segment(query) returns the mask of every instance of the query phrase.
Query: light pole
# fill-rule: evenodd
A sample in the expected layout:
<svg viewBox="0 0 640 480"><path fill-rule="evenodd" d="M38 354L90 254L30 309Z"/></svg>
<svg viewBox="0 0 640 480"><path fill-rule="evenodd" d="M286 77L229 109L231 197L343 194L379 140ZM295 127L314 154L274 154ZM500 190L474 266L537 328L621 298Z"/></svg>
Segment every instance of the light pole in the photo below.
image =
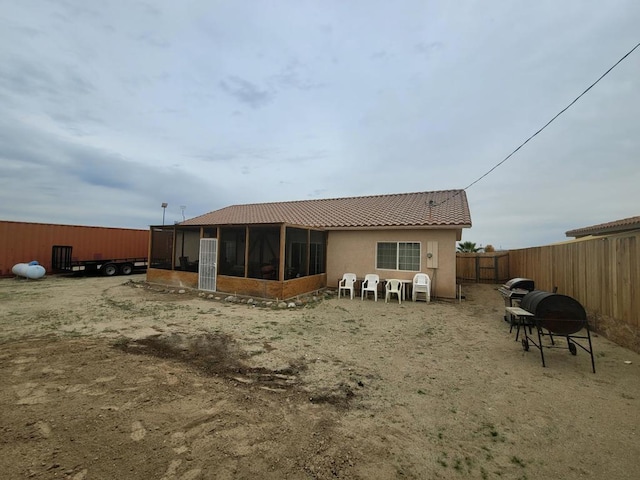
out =
<svg viewBox="0 0 640 480"><path fill-rule="evenodd" d="M162 224L164 227L165 223L165 215L166 209L168 205L168 203L164 202L161 205L161 206L163 210Z"/></svg>

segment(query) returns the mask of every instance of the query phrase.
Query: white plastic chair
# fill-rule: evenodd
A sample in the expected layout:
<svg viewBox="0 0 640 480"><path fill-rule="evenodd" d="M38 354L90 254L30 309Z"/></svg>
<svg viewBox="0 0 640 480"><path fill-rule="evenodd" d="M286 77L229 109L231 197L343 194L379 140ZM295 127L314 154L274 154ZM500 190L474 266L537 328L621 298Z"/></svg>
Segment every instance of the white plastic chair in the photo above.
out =
<svg viewBox="0 0 640 480"><path fill-rule="evenodd" d="M430 302L430 279L428 275L424 273L419 273L414 276L412 290L412 298L414 302L417 301L418 293L424 293L426 302Z"/></svg>
<svg viewBox="0 0 640 480"><path fill-rule="evenodd" d="M354 285L357 278L356 274L350 273L344 273L343 278L339 281L338 296L339 299L342 291L350 291L350 298L353 299L354 297Z"/></svg>
<svg viewBox="0 0 640 480"><path fill-rule="evenodd" d="M377 301L377 289L379 281L379 276L376 274L366 274L365 279L362 284L362 300L364 300L366 294L368 297L368 292L373 292L375 301Z"/></svg>
<svg viewBox="0 0 640 480"><path fill-rule="evenodd" d="M398 280L394 279L386 280L385 289L385 303L387 303L392 294L396 294L399 304L401 304L402 288L402 283Z"/></svg>

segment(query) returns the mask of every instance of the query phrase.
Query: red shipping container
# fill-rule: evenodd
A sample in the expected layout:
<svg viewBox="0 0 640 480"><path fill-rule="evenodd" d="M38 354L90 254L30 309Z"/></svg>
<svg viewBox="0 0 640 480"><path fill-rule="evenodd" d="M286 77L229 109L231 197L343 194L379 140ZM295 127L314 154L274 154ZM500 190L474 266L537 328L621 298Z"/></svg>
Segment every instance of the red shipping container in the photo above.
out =
<svg viewBox="0 0 640 480"><path fill-rule="evenodd" d="M52 268L51 261L53 245L73 247L72 256L73 261L148 257L149 230L86 226L51 224L5 221L0 220L0 276L12 276L12 267L18 263L27 263L36 260L50 273Z"/></svg>

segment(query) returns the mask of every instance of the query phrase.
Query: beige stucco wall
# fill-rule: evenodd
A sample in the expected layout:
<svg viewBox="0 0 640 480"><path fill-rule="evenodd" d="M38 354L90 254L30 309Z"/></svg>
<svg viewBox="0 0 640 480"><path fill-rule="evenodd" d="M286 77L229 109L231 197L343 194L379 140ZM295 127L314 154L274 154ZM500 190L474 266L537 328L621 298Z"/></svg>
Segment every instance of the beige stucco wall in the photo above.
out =
<svg viewBox="0 0 640 480"><path fill-rule="evenodd" d="M377 242L421 242L421 271L428 274L431 278L432 284L432 296L444 298L456 298L456 242L459 230L427 230L407 229L403 230L334 231L329 231L327 246L327 286L336 288L344 272L355 273L359 278L363 278L367 273L374 273L379 275L381 280L386 278L413 279L415 272L375 269L376 261ZM433 248L435 243L437 251L431 259L427 259L428 247ZM438 266L433 268L434 263Z"/></svg>

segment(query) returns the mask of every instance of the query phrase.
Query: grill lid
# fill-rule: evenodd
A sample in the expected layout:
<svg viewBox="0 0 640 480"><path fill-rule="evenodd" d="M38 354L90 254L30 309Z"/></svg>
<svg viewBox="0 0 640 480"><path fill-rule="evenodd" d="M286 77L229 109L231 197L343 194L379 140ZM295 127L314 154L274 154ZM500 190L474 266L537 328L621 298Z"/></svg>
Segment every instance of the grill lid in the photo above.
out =
<svg viewBox="0 0 640 480"><path fill-rule="evenodd" d="M525 295L521 300L520 307L525 310L533 314L538 325L549 330L550 332L563 335L575 333L581 329L586 325L587 319L586 313L582 305L576 300L569 296L547 292L539 290L534 290Z"/></svg>
<svg viewBox="0 0 640 480"><path fill-rule="evenodd" d="M509 280L502 286L508 290L518 289L531 291L535 289L535 284L534 280L530 279L517 277Z"/></svg>

